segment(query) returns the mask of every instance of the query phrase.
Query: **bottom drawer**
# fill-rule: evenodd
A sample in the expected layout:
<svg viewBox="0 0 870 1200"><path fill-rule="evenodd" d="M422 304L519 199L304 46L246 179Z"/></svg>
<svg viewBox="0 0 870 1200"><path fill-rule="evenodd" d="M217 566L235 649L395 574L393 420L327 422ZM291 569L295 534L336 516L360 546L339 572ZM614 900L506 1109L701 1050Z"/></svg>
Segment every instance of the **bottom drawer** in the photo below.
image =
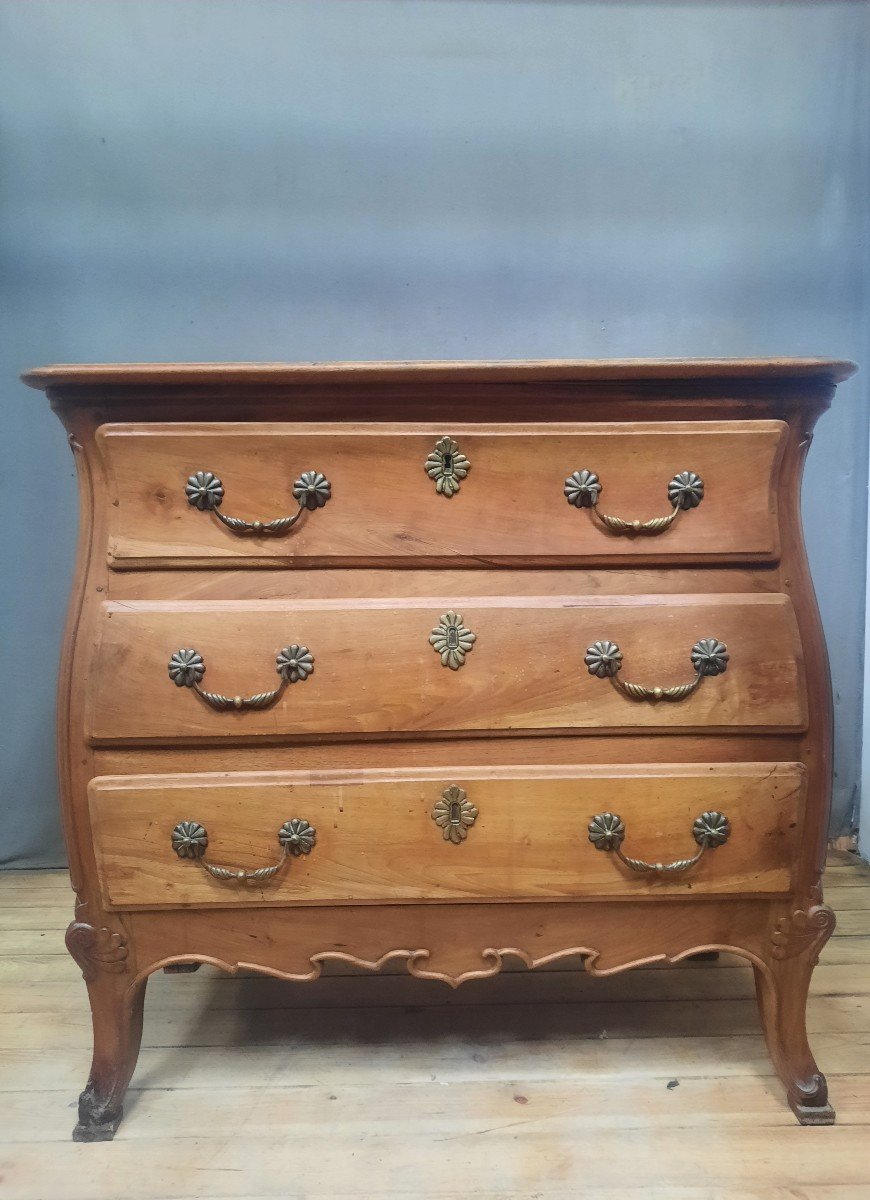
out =
<svg viewBox="0 0 870 1200"><path fill-rule="evenodd" d="M98 777L89 784L89 801L99 871L106 905L120 909L373 902L585 899L658 894L775 894L789 891L802 825L806 787L804 766L795 763L537 767L384 770ZM705 847L698 862L677 872L649 873L618 860L614 841L626 856L653 864L689 859ZM238 878L237 869L251 870L278 866L270 878ZM205 864L231 868L223 879L212 876ZM710 811L723 814L725 822L695 821ZM608 813L621 819L594 822L595 815ZM591 821L598 844L589 839Z"/></svg>

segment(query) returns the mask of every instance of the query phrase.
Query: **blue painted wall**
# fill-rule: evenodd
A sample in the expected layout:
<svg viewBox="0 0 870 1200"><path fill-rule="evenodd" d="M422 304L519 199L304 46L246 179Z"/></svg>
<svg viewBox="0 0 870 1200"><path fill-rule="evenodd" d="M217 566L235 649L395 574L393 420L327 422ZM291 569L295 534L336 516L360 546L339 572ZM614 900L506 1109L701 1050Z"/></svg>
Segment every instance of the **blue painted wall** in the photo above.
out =
<svg viewBox="0 0 870 1200"><path fill-rule="evenodd" d="M864 4L378 2L18 3L0 4L0 391L4 429L2 494L4 672L0 700L0 861L17 865L61 861L53 754L54 674L74 546L76 500L71 456L44 399L16 382L19 369L52 361L116 360L826 354L870 360L867 337L868 7ZM849 821L858 777L866 510L867 375L843 387L812 448L805 498L809 542L831 644L838 712L836 825Z"/></svg>

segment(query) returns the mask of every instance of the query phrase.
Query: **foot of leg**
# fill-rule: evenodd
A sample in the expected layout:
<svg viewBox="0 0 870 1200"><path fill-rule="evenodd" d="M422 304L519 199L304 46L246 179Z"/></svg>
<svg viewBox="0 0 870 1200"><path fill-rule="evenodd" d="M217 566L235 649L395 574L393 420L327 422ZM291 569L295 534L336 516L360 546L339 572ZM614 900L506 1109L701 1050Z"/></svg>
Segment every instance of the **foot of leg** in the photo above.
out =
<svg viewBox="0 0 870 1200"><path fill-rule="evenodd" d="M90 1083L79 1097L78 1110L78 1121L73 1131L72 1138L74 1142L92 1142L112 1140L121 1122L123 1115L123 1104L112 1097L99 1096Z"/></svg>

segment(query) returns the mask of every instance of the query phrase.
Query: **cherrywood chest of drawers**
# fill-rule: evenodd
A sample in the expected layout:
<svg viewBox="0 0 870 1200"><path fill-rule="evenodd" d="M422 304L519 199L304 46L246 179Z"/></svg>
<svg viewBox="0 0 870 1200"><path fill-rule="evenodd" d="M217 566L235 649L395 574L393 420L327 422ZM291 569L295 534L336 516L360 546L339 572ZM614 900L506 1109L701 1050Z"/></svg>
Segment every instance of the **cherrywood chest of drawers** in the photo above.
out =
<svg viewBox="0 0 870 1200"><path fill-rule="evenodd" d="M494 974L512 957L534 967L579 952L593 975L718 949L739 953L753 964L768 1049L801 1123L832 1122L825 1081L806 1042L805 1005L813 965L835 922L819 891L830 797L831 709L825 648L801 536L799 482L814 423L851 363L783 360L754 362L251 365L49 367L24 376L47 393L68 431L80 482L82 535L59 686L59 750L64 822L78 907L66 941L86 980L94 1019L94 1058L74 1137L90 1141L114 1135L138 1051L146 977L160 967L206 962L305 982L336 958L372 969L400 959L412 974L453 985Z"/></svg>

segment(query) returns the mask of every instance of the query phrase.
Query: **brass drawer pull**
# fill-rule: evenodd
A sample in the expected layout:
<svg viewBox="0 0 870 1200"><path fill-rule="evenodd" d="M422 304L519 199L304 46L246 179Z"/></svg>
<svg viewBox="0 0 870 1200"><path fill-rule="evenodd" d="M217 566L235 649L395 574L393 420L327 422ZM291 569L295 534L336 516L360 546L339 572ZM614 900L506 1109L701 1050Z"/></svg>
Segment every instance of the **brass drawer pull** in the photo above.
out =
<svg viewBox="0 0 870 1200"><path fill-rule="evenodd" d="M714 849L726 843L730 837L731 829L729 820L722 812L708 810L695 819L692 830L693 837L699 848L692 857L668 863L650 863L626 856L620 848L625 837L625 825L617 814L607 812L595 815L588 827L589 841L599 850L614 852L619 860L630 869L639 873L662 875L678 874L688 870L698 862L707 849Z"/></svg>
<svg viewBox="0 0 870 1200"><path fill-rule="evenodd" d="M200 685L206 669L202 656L194 649L180 649L173 653L168 664L169 678L179 687L191 688L216 711L237 710L261 710L271 705L281 694L288 683L304 682L312 673L314 668L314 658L306 646L291 645L282 649L276 658L276 670L280 678L279 684L275 689L248 697L237 696L233 697L205 691Z"/></svg>
<svg viewBox="0 0 870 1200"><path fill-rule="evenodd" d="M628 534L655 535L662 533L673 524L680 512L697 507L704 496L704 482L694 471L681 471L668 483L667 494L673 510L667 516L655 518L643 522L638 520L628 521L618 517L602 513L598 507L598 501L603 487L597 474L584 468L573 473L564 481L564 492L568 503L578 508L588 508L597 519L611 532L618 535Z"/></svg>
<svg viewBox="0 0 870 1200"><path fill-rule="evenodd" d="M220 509L224 496L224 488L221 480L212 471L200 470L189 477L185 490L189 505L201 511L212 511L224 525L236 534L275 535L284 534L296 524L303 512L323 508L331 496L331 484L320 471L305 471L293 484L293 495L299 506L296 513L264 522L246 520L225 515Z"/></svg>
<svg viewBox="0 0 870 1200"><path fill-rule="evenodd" d="M316 843L316 830L306 820L295 818L284 822L277 835L282 855L276 864L251 870L216 865L206 861L204 857L208 844L208 832L199 822L190 820L178 823L173 830L171 837L172 848L179 858L194 860L216 879L255 883L273 878L285 863L288 855L296 856L309 854Z"/></svg>
<svg viewBox="0 0 870 1200"><path fill-rule="evenodd" d="M443 831L443 839L457 845L467 838L468 829L475 823L478 815L478 808L467 799L467 793L457 785L449 785L433 808L430 815L435 822Z"/></svg>
<svg viewBox="0 0 870 1200"><path fill-rule="evenodd" d="M584 659L590 674L602 678L609 678L616 689L632 700L656 702L663 700L675 702L685 699L697 689L704 677L717 675L725 672L729 659L726 646L716 638L708 638L697 641L691 651L691 661L697 675L691 682L666 688L650 687L622 681L618 676L622 666L622 652L615 642L604 640L596 642L588 648Z"/></svg>

